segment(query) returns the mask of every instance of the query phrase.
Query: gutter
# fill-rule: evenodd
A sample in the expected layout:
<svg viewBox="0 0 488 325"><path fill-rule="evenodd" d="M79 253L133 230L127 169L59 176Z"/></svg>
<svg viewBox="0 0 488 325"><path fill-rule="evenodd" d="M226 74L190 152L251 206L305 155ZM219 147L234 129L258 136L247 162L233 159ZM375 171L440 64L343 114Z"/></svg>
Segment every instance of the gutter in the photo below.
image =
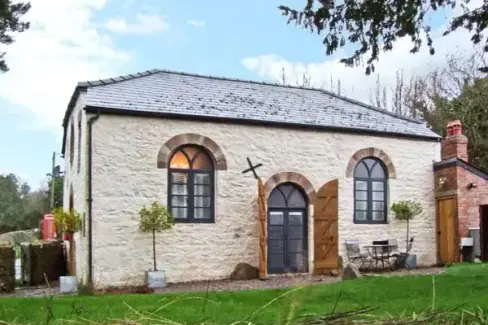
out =
<svg viewBox="0 0 488 325"><path fill-rule="evenodd" d="M88 246L88 283L91 284L93 283L93 255L92 248L93 244L92 227L92 201L93 203L92 186L92 141L93 137L92 132L92 127L95 122L99 119L100 115L100 111L96 111L96 116L91 117L87 122L88 128L88 196L87 200L88 204L88 227L89 231Z"/></svg>

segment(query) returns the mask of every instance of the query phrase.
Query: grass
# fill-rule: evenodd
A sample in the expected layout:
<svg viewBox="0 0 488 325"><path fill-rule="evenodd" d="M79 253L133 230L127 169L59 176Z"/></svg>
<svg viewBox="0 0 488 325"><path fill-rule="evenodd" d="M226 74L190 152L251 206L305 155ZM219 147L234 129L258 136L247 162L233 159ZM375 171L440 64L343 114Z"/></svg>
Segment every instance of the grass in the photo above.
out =
<svg viewBox="0 0 488 325"><path fill-rule="evenodd" d="M460 265L451 267L443 274L434 276L430 275L395 277L371 277L331 284L320 284L289 290L251 290L247 291L171 294L83 296L55 297L49 304L49 298L0 298L0 320L10 323L47 324L47 315L51 315L49 322L60 323L64 320L105 323L123 319L138 319L141 313L185 324L204 322L216 324L228 324L238 321L248 321L257 324L268 324L285 323L291 316L328 314L333 310L342 311L368 306L376 307L372 314L384 317L397 317L401 315L423 312L432 308L435 294L435 308L447 310L466 310L475 311L479 307L488 311L488 263L480 265Z"/></svg>

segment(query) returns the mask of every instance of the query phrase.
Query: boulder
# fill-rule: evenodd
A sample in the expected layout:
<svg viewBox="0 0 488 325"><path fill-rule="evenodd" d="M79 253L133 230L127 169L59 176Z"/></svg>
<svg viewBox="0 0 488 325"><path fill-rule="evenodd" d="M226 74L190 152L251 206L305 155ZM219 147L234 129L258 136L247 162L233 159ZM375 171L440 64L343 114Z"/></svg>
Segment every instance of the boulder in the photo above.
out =
<svg viewBox="0 0 488 325"><path fill-rule="evenodd" d="M350 280L363 277L356 265L351 263L347 263L343 271L342 278L344 280Z"/></svg>
<svg viewBox="0 0 488 325"><path fill-rule="evenodd" d="M237 264L233 272L231 273L230 278L232 280L248 280L255 279L259 278L259 272L258 268L252 266L246 263L240 263L238 264Z"/></svg>

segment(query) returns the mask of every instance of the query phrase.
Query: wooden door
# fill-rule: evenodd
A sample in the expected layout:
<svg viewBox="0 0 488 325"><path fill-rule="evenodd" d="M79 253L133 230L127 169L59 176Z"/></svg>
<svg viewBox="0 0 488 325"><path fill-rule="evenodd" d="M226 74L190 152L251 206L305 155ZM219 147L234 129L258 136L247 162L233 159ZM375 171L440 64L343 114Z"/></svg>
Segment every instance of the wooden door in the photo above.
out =
<svg viewBox="0 0 488 325"><path fill-rule="evenodd" d="M314 274L323 274L333 269L338 268L338 180L334 180L324 184L317 193L314 203Z"/></svg>
<svg viewBox="0 0 488 325"><path fill-rule="evenodd" d="M437 240L438 260L440 264L452 264L457 262L458 256L457 230L456 221L457 217L456 208L456 197L437 198Z"/></svg>
<svg viewBox="0 0 488 325"><path fill-rule="evenodd" d="M258 178L258 207L259 229L259 277L262 279L266 278L267 261L266 257L267 241L266 233L267 225L267 220L266 205L264 191L264 186L261 178Z"/></svg>

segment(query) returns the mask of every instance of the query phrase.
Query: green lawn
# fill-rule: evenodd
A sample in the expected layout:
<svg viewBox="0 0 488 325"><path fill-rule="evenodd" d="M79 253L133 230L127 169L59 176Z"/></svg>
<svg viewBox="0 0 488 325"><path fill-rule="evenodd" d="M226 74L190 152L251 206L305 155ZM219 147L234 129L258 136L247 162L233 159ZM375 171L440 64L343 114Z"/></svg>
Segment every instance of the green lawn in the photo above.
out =
<svg viewBox="0 0 488 325"><path fill-rule="evenodd" d="M246 320L261 324L285 322L288 315L325 314L332 310L341 291L342 295L336 309L342 311L363 306L374 306L378 308L373 314L380 315L408 313L425 311L432 306L433 296L433 275L383 278L376 277L325 285L316 285L294 290L272 290L213 293L200 293L157 295L114 295L83 297L79 296L55 298L52 302L53 323L60 323L64 320L92 321L103 323L124 319L139 319L138 313L152 314L152 318L165 319L186 324L205 321L206 323L223 324ZM435 276L435 308L450 309L455 308L473 310L478 306L488 312L488 264L481 265L461 265L449 268L445 274ZM45 323L47 298L0 298L0 321L11 323Z"/></svg>

